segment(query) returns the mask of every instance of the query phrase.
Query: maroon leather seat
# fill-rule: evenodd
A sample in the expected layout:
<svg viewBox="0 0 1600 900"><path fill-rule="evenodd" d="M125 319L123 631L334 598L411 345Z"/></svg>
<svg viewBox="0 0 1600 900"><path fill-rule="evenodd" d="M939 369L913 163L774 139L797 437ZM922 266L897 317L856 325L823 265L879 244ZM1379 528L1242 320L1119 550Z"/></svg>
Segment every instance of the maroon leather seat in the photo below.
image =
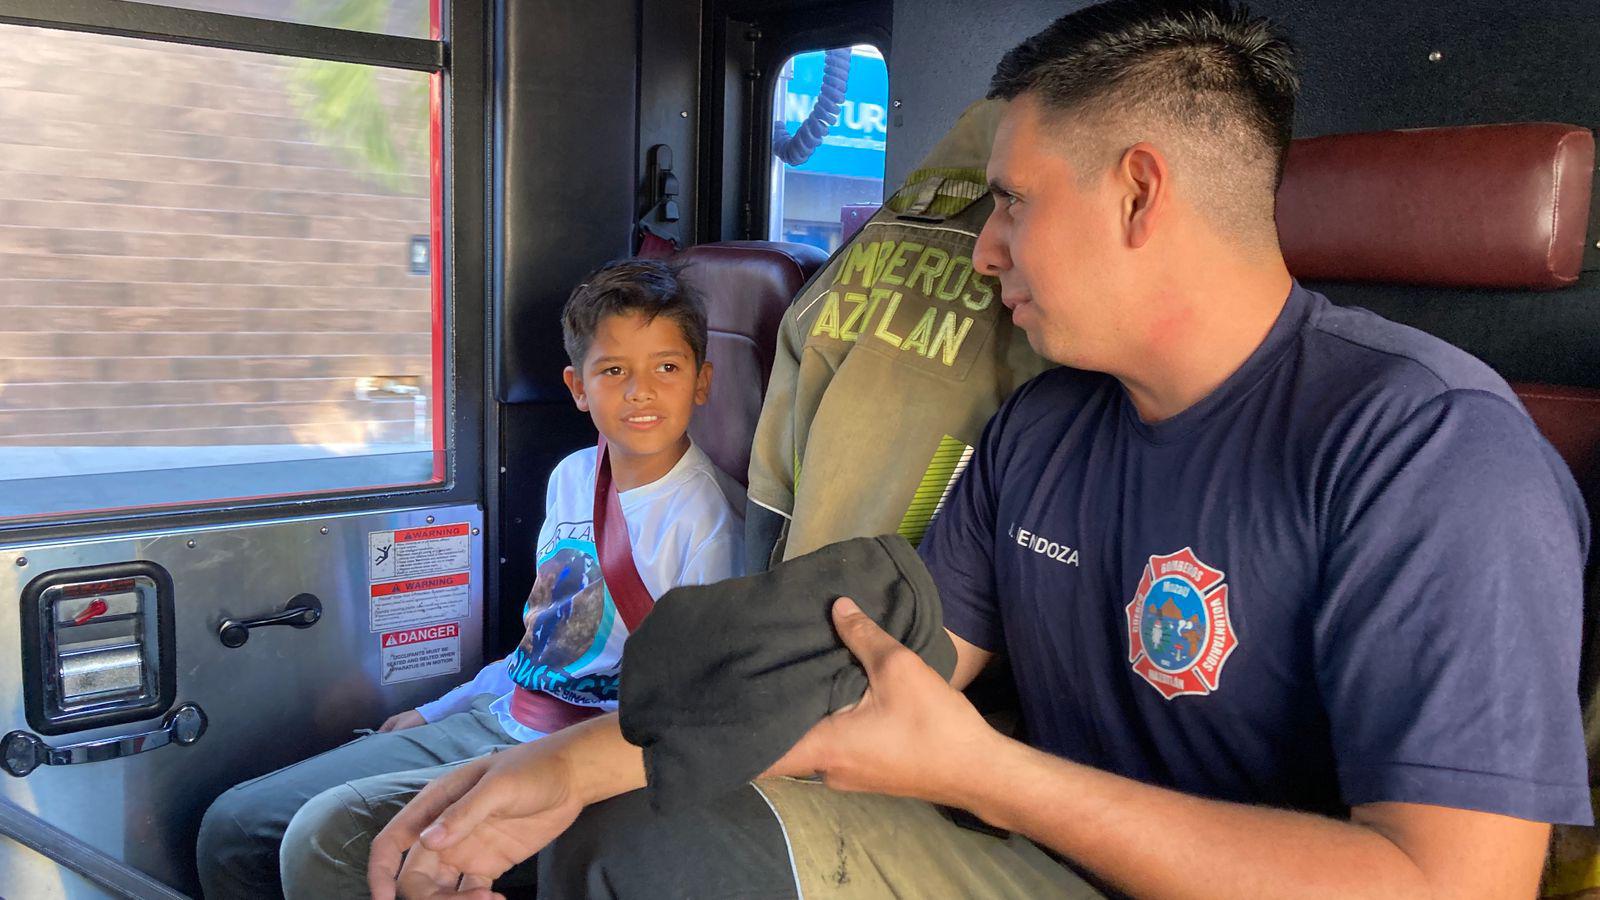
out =
<svg viewBox="0 0 1600 900"><path fill-rule="evenodd" d="M696 415L690 429L691 436L723 470L744 484L747 477L750 448L775 354L779 324L791 299L826 260L825 252L807 245L775 242L741 241L697 245L686 250L678 258L688 264L682 276L702 294L707 306L709 333L707 356L714 369L710 401Z"/></svg>
<svg viewBox="0 0 1600 900"><path fill-rule="evenodd" d="M1444 287L1549 290L1570 286L1578 280L1584 251L1595 153L1594 136L1587 128L1550 122L1419 129L1329 136L1293 141L1278 196L1279 237L1291 272L1304 280L1362 281Z"/></svg>
<svg viewBox="0 0 1600 900"><path fill-rule="evenodd" d="M1293 142L1277 207L1280 238L1289 269L1300 278L1448 287L1554 290L1574 284L1579 278L1589 219L1595 152L1594 133L1576 125L1529 123L1336 135ZM1566 461L1586 498L1592 521L1600 509L1600 389L1513 382L1513 386L1538 427ZM1600 674L1600 640L1594 628L1600 616L1600 582L1592 552L1586 606L1584 695L1589 697ZM1528 340L1538 340L1538 322L1529 322Z"/></svg>
<svg viewBox="0 0 1600 900"><path fill-rule="evenodd" d="M1595 154L1594 135L1584 127L1548 123L1526 123L1335 135L1292 142L1277 207L1280 238L1289 270L1299 278L1473 288L1560 289L1578 281L1588 225ZM1600 391L1538 384L1513 384L1536 423L1561 453L1590 499L1600 495ZM1530 323L1529 340L1537 340L1537 323Z"/></svg>

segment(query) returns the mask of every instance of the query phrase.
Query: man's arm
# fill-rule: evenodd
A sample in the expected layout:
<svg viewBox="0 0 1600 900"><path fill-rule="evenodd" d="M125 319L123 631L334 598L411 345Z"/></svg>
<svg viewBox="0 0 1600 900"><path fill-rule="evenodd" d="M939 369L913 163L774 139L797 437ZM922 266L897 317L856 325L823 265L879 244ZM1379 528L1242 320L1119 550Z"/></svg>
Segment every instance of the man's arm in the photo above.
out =
<svg viewBox="0 0 1600 900"><path fill-rule="evenodd" d="M544 738L472 761L427 785L374 839L369 857L368 882L374 900L393 900L398 894L407 898L458 898L462 900L490 900L489 883L512 866L534 855L567 828L586 805L646 786L641 750L623 740L615 713L594 718Z"/></svg>
<svg viewBox="0 0 1600 900"><path fill-rule="evenodd" d="M977 783L970 783L965 805L990 823L1019 832L1070 858L1134 896L1181 898L1226 896L1499 898L1535 896L1550 826L1493 814L1408 803L1375 803L1354 808L1349 822L1296 812L1203 799L1144 784L1056 758L1002 737L1002 746ZM1163 853L1149 836L1172 835L1174 843L1196 848L1178 859Z"/></svg>
<svg viewBox="0 0 1600 900"><path fill-rule="evenodd" d="M957 661L950 680L951 687L958 691L965 690L972 682L993 659L995 654L975 645L946 629L946 633L957 651Z"/></svg>
<svg viewBox="0 0 1600 900"><path fill-rule="evenodd" d="M1152 786L1053 757L1006 738L987 726L968 702L913 653L896 642L851 604L842 601L834 610L840 635L867 669L871 686L861 704L821 722L784 761L785 768L813 766L835 788L903 795L968 809L991 823L1018 832L1066 856L1132 895L1157 897L1276 896L1530 897L1536 889L1549 826L1498 815L1416 804L1376 803L1355 808L1349 821L1199 798ZM1176 845L1186 849L1175 857L1162 848Z"/></svg>
<svg viewBox="0 0 1600 900"><path fill-rule="evenodd" d="M368 868L369 887L377 900L395 898L397 882L405 897L455 897L488 900L488 890L455 892L456 878L466 873L465 887L488 881L535 853L561 833L584 806L646 786L641 750L623 739L616 714L608 714L541 739L475 761L428 785L374 840ZM957 688L967 685L994 655L950 633L958 655L952 683ZM816 770L798 759L775 765L773 774L810 774ZM408 853L404 875L398 878L402 855Z"/></svg>

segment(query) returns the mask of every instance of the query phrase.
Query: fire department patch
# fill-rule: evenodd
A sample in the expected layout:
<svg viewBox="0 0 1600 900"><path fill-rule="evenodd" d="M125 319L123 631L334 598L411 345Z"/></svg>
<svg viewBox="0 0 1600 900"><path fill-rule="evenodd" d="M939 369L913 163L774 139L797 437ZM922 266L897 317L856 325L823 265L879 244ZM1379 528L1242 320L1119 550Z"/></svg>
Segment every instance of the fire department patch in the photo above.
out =
<svg viewBox="0 0 1600 900"><path fill-rule="evenodd" d="M1187 694L1206 695L1217 689L1222 669L1238 642L1230 621L1225 573L1202 563L1188 546L1175 554L1150 556L1132 601L1126 606L1129 640L1129 660L1134 670L1168 699Z"/></svg>

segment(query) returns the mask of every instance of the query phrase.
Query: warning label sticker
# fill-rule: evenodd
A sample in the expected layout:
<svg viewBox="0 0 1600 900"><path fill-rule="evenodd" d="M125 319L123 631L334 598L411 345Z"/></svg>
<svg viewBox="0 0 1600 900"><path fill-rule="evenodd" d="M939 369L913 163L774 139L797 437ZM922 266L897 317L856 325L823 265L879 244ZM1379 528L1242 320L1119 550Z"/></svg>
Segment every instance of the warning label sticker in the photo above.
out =
<svg viewBox="0 0 1600 900"><path fill-rule="evenodd" d="M370 582L420 577L464 570L469 567L471 529L468 523L456 523L407 529L369 533L369 548L368 561Z"/></svg>
<svg viewBox="0 0 1600 900"><path fill-rule="evenodd" d="M469 573L472 533L470 523L462 522L369 533L370 631L385 632L465 618L469 613L471 582Z"/></svg>
<svg viewBox="0 0 1600 900"><path fill-rule="evenodd" d="M469 610L470 574L466 572L385 582L371 585L370 630L376 632L407 628L446 620L466 618Z"/></svg>
<svg viewBox="0 0 1600 900"><path fill-rule="evenodd" d="M381 681L383 685L460 672L461 665L459 623L442 624L383 633L380 639L382 674Z"/></svg>

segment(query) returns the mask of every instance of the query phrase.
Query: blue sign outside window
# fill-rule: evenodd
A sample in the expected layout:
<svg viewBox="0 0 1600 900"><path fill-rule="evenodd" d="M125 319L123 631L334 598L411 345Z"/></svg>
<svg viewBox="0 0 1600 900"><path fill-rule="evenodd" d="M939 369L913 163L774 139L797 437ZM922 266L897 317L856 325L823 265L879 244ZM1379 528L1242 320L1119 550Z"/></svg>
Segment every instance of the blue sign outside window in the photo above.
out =
<svg viewBox="0 0 1600 900"><path fill-rule="evenodd" d="M888 79L885 61L880 56L852 53L846 98L842 104L839 119L807 162L793 168L799 172L879 179L883 177L888 125ZM786 86L782 114L785 125L792 135L811 112L822 85L825 51L798 54L793 60L792 77Z"/></svg>

